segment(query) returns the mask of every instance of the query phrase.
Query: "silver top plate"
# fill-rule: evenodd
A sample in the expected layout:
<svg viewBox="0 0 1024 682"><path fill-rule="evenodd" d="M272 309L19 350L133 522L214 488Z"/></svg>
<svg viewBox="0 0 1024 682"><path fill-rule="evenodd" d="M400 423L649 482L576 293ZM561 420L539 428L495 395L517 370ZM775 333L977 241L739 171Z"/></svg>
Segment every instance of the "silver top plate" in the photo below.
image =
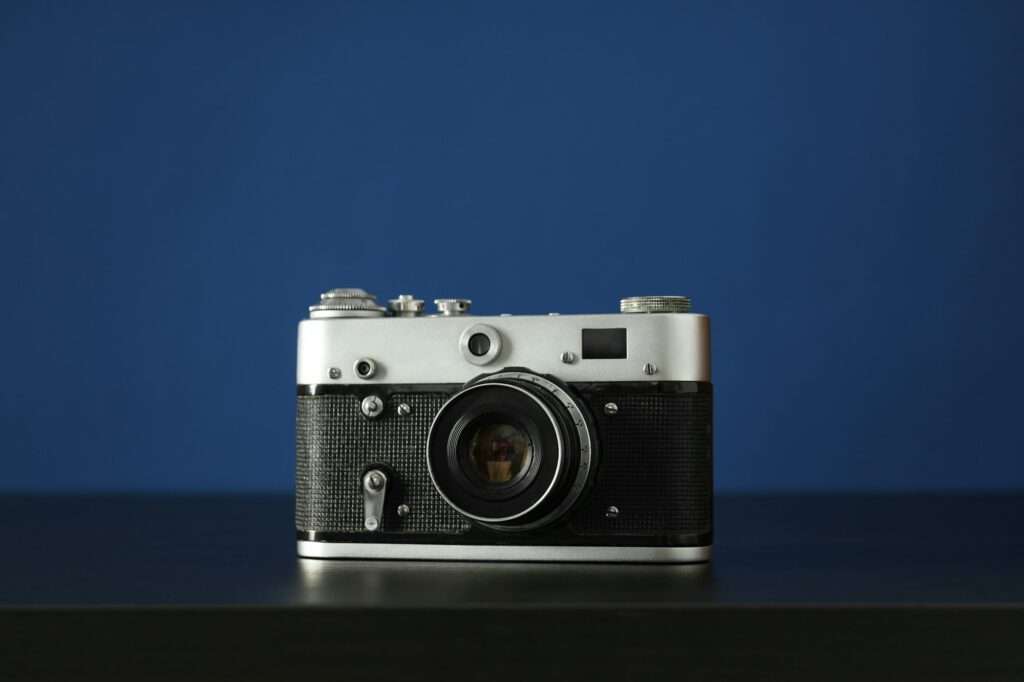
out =
<svg viewBox="0 0 1024 682"><path fill-rule="evenodd" d="M330 384L463 383L476 376L508 367L523 367L570 382L599 381L711 381L709 319L706 315L677 313L653 315L602 314L598 315L347 318L306 319L298 325L297 384ZM581 342L583 329L627 329L627 355L620 359L583 359ZM462 344L467 342L466 329L474 325L487 325L500 334L500 352L485 365L468 361ZM378 371L369 379L360 379L351 368L362 358L374 359Z"/></svg>

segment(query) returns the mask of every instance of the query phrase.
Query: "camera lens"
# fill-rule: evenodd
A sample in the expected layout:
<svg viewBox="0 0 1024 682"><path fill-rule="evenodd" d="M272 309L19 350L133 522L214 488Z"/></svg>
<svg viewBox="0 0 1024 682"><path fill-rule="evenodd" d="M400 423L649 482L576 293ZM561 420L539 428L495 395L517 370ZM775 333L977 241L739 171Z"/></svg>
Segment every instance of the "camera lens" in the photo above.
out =
<svg viewBox="0 0 1024 682"><path fill-rule="evenodd" d="M469 338L468 345L470 351L474 356L481 357L487 354L491 346L490 338L486 334L480 333L475 333Z"/></svg>
<svg viewBox="0 0 1024 682"><path fill-rule="evenodd" d="M524 429L510 423L492 422L488 420L468 430L468 434L464 436L468 441L465 447L460 448L461 466L472 476L476 476L485 484L491 486L504 486L516 481L529 469L534 457L534 447L529 435Z"/></svg>
<svg viewBox="0 0 1024 682"><path fill-rule="evenodd" d="M533 373L518 371L500 373L475 381L451 398L437 413L428 435L427 458L432 483L444 499L460 513L499 530L522 530L538 527L559 518L577 501L593 469L594 445L587 417L567 389Z"/></svg>

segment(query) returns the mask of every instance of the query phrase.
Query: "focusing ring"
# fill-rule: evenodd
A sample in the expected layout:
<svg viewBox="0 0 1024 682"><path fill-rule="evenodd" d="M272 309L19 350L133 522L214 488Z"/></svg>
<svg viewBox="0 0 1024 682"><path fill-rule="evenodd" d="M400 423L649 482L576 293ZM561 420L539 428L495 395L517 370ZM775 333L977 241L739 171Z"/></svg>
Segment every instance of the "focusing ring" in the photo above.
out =
<svg viewBox="0 0 1024 682"><path fill-rule="evenodd" d="M525 371L503 371L478 379L448 400L435 415L428 437L427 452L428 469L433 485L445 501L460 513L481 523L500 530L530 530L547 524L564 515L580 497L590 479L596 458L595 441L583 409L562 386L544 377ZM544 410L558 439L558 466L555 474L541 496L526 508L515 513L497 517L475 513L454 502L439 480L448 478L435 470L433 449L448 441L448 433L438 433L439 424L450 420L447 409L470 393L489 387L501 387L515 390L530 397ZM552 496L560 493L563 498L555 503ZM561 432L562 427L566 429L565 438Z"/></svg>

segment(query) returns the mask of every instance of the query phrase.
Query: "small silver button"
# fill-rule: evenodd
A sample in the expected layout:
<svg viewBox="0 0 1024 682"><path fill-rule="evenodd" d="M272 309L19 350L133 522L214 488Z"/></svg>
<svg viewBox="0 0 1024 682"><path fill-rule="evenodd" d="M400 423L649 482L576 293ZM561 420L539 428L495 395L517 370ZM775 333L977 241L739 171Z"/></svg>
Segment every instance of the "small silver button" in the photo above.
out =
<svg viewBox="0 0 1024 682"><path fill-rule="evenodd" d="M451 299L435 299L434 302L437 309L437 314L444 317L465 315L469 313L471 304L471 300L467 299L449 298Z"/></svg>
<svg viewBox="0 0 1024 682"><path fill-rule="evenodd" d="M420 299L416 299L413 295L407 294L400 294L397 298L389 300L388 307L397 317L415 317L421 315L424 307L424 301Z"/></svg>

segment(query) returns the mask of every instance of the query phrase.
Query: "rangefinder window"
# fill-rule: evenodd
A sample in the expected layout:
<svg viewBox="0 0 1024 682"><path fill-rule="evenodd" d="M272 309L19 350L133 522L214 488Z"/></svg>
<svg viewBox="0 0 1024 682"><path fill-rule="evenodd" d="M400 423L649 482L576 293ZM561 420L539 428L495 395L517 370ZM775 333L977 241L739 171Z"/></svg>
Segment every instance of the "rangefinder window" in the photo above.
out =
<svg viewBox="0 0 1024 682"><path fill-rule="evenodd" d="M582 332L582 359L625 359L627 355L627 332L626 328L590 329L584 328Z"/></svg>

